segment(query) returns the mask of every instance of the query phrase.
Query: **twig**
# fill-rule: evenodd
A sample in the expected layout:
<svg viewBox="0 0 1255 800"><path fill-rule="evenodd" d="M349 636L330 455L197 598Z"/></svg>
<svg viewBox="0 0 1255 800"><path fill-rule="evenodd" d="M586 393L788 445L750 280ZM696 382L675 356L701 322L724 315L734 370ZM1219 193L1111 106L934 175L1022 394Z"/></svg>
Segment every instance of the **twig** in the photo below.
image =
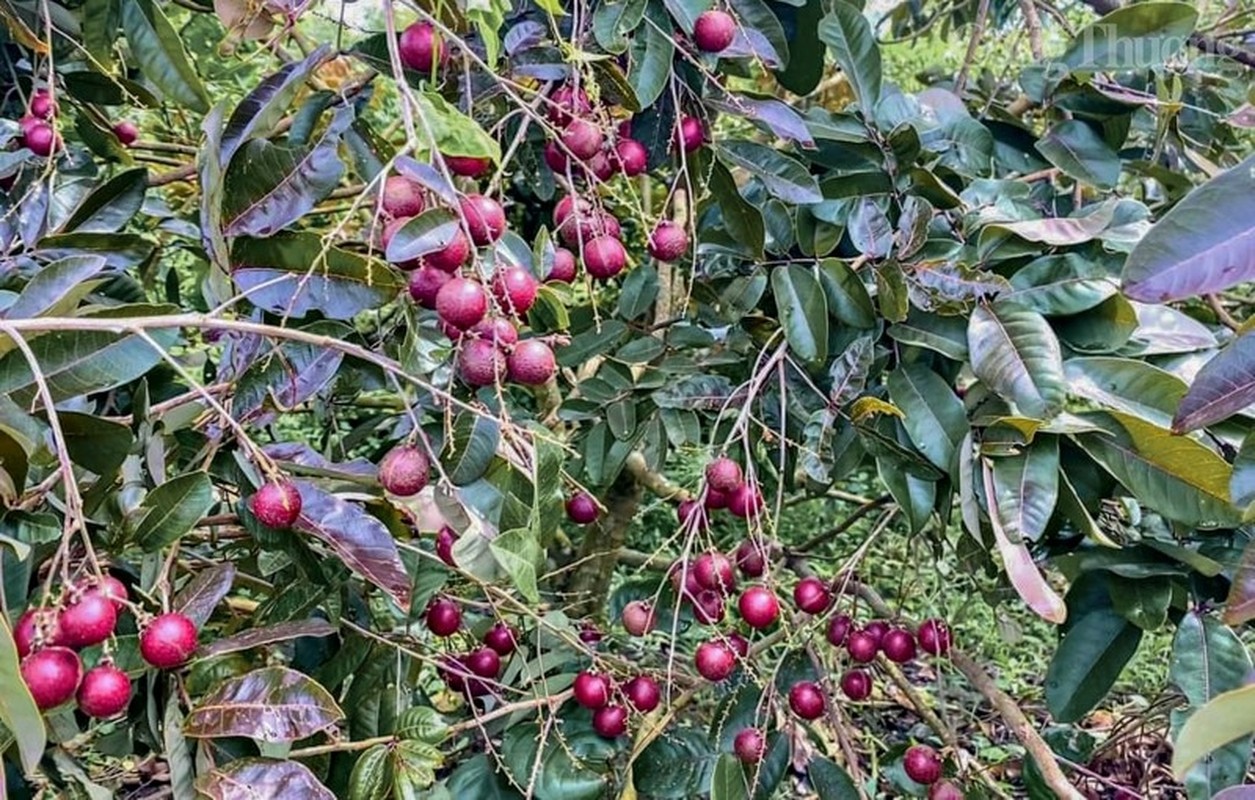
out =
<svg viewBox="0 0 1255 800"><path fill-rule="evenodd" d="M892 495L886 494L863 503L845 519L833 527L811 538L796 548L791 549L798 554L804 554L825 541L843 533L851 527L859 520L892 500Z"/></svg>
<svg viewBox="0 0 1255 800"><path fill-rule="evenodd" d="M976 52L983 37L991 0L980 0L964 59L955 83L955 93L961 96L966 84L968 73L975 59Z"/></svg>
<svg viewBox="0 0 1255 800"><path fill-rule="evenodd" d="M1209 294L1205 296L1208 304L1215 314L1220 323L1231 330L1238 331L1241 327L1241 323L1224 307L1220 298L1215 294Z"/></svg>
<svg viewBox="0 0 1255 800"><path fill-rule="evenodd" d="M1035 60L1040 61L1044 58L1044 51L1042 37L1041 20L1033 0L1019 0L1019 5L1027 26L1030 50Z"/></svg>

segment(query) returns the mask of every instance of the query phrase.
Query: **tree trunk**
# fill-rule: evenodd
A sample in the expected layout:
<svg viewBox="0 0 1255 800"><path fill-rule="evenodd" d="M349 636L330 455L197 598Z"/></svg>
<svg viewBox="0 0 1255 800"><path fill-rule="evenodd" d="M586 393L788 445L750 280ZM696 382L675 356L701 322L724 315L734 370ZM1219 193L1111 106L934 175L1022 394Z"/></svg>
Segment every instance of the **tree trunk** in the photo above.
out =
<svg viewBox="0 0 1255 800"><path fill-rule="evenodd" d="M624 470L602 499L607 511L594 523L585 527L576 563L565 588L569 599L568 613L575 617L593 615L604 609L614 570L618 562L618 553L625 543L627 532L638 510L642 495L642 488L629 471Z"/></svg>

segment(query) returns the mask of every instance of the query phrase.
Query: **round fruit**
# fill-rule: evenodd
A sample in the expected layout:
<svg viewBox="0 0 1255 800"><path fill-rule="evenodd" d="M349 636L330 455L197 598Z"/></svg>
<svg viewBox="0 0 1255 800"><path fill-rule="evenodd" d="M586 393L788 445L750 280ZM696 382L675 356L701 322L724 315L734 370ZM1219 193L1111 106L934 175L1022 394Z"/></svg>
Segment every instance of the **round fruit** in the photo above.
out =
<svg viewBox="0 0 1255 800"><path fill-rule="evenodd" d="M587 94L582 90L568 84L556 88L550 97L551 104L548 106L547 115L550 121L556 125L563 126L569 124L573 115L583 117L592 111L592 106Z"/></svg>
<svg viewBox="0 0 1255 800"><path fill-rule="evenodd" d="M680 524L687 526L691 524L696 525L700 525L701 520L702 504L694 499L687 499L680 502L677 507L677 514Z"/></svg>
<svg viewBox="0 0 1255 800"><path fill-rule="evenodd" d="M601 235L594 238L585 245L583 252L584 265L590 276L604 281L618 275L627 265L627 254L625 248L619 240L609 235Z"/></svg>
<svg viewBox="0 0 1255 800"><path fill-rule="evenodd" d="M730 646L722 641L708 641L699 645L695 653L695 665L699 675L712 682L720 682L729 677L735 669L736 663L736 655Z"/></svg>
<svg viewBox="0 0 1255 800"><path fill-rule="evenodd" d="M555 141L549 141L544 145L543 152L543 158L547 166L555 173L562 175L566 174L569 163L567 156Z"/></svg>
<svg viewBox="0 0 1255 800"><path fill-rule="evenodd" d="M581 217L593 213L594 207L588 199L571 194L566 194L555 205L553 212L553 220L555 228L561 228L566 221L575 213Z"/></svg>
<svg viewBox="0 0 1255 800"><path fill-rule="evenodd" d="M156 616L140 634L140 653L144 660L158 669L172 669L185 663L195 651L197 646L197 629L192 620L180 613L167 613Z"/></svg>
<svg viewBox="0 0 1255 800"><path fill-rule="evenodd" d="M706 480L708 485L715 490L726 494L731 492L743 483L743 474L740 465L731 459L722 456L715 459L708 464L705 471Z"/></svg>
<svg viewBox="0 0 1255 800"><path fill-rule="evenodd" d="M30 114L36 117L44 119L51 119L56 111L56 105L50 93L44 89L39 89L32 96L29 108Z"/></svg>
<svg viewBox="0 0 1255 800"><path fill-rule="evenodd" d="M254 516L264 525L271 528L284 529L291 527L298 520L302 506L302 499L299 491L295 484L287 480L270 481L260 487L250 500L249 507Z"/></svg>
<svg viewBox="0 0 1255 800"><path fill-rule="evenodd" d="M694 601L698 595L704 591L695 581L691 562L681 560L674 563L670 570L670 580L677 593L681 595L684 600Z"/></svg>
<svg viewBox="0 0 1255 800"><path fill-rule="evenodd" d="M138 139L139 135L139 131L136 125L129 121L122 121L115 124L112 129L115 136L124 147L128 147Z"/></svg>
<svg viewBox="0 0 1255 800"><path fill-rule="evenodd" d="M436 312L442 320L453 326L462 330L470 329L484 318L488 309L488 297L480 283L466 278L454 277L439 290L436 297Z"/></svg>
<svg viewBox="0 0 1255 800"><path fill-rule="evenodd" d="M835 647L842 647L846 642L849 635L853 629L853 621L848 615L842 614L838 614L831 618L827 630L827 639L829 643Z"/></svg>
<svg viewBox="0 0 1255 800"><path fill-rule="evenodd" d="M775 595L767 587L753 586L746 589L741 595L738 602L738 611L747 624L754 628L765 628L773 624L779 616L779 604Z"/></svg>
<svg viewBox="0 0 1255 800"><path fill-rule="evenodd" d="M646 636L656 625L656 615L654 609L648 602L637 600L628 603L624 608L621 615L622 624L626 631L633 636Z"/></svg>
<svg viewBox="0 0 1255 800"><path fill-rule="evenodd" d="M880 643L880 648L889 660L900 664L908 662L916 657L916 640L910 632L901 628L893 628L886 633Z"/></svg>
<svg viewBox="0 0 1255 800"><path fill-rule="evenodd" d="M500 656L507 656L514 652L517 645L515 632L510 626L502 622L497 622L484 634L483 642Z"/></svg>
<svg viewBox="0 0 1255 800"><path fill-rule="evenodd" d="M807 681L795 683L789 690L789 704L792 711L798 716L806 720L813 720L822 716L826 708L826 700L823 691L817 684Z"/></svg>
<svg viewBox="0 0 1255 800"><path fill-rule="evenodd" d="M502 317L493 317L483 320L472 328L471 332L480 338L494 343L500 346L514 345L518 340L517 330L510 321Z"/></svg>
<svg viewBox="0 0 1255 800"><path fill-rule="evenodd" d="M481 246L489 244L497 240L505 230L506 224L504 209L496 200L479 194L464 196L460 202L460 211L473 242Z"/></svg>
<svg viewBox="0 0 1255 800"><path fill-rule="evenodd" d="M487 339L472 339L461 343L458 355L458 374L463 382L474 388L495 385L504 377L507 367L507 360L505 354L497 344Z"/></svg>
<svg viewBox="0 0 1255 800"><path fill-rule="evenodd" d="M658 224L650 234L648 244L648 251L654 258L664 262L671 262L679 260L688 249L688 236L683 227L673 221L663 221Z"/></svg>
<svg viewBox="0 0 1255 800"><path fill-rule="evenodd" d="M615 147L615 159L621 172L628 177L633 177L645 173L648 167L648 154L644 146L639 142L630 138L620 138Z"/></svg>
<svg viewBox="0 0 1255 800"><path fill-rule="evenodd" d="M435 600L429 605L425 617L426 626L435 636L442 637L451 636L461 628L461 610L455 602L447 598L440 598Z"/></svg>
<svg viewBox="0 0 1255 800"><path fill-rule="evenodd" d="M585 163L586 168L599 181L606 181L613 177L616 168L613 159L604 149L596 153L589 159Z"/></svg>
<svg viewBox="0 0 1255 800"><path fill-rule="evenodd" d="M581 491L571 496L566 503L566 510L569 518L574 522L581 525L593 523L599 517L599 508L596 500L589 493Z"/></svg>
<svg viewBox="0 0 1255 800"><path fill-rule="evenodd" d="M623 694L631 705L638 711L642 713L647 713L655 709L660 704L661 694L658 684L650 677L642 675L634 678L623 686Z"/></svg>
<svg viewBox="0 0 1255 800"><path fill-rule="evenodd" d="M950 630L944 621L935 618L922 621L917 631L917 635L920 648L932 655L945 655L949 652L952 643Z"/></svg>
<svg viewBox="0 0 1255 800"><path fill-rule="evenodd" d="M63 644L63 635L60 625L60 613L53 609L38 609L32 608L23 613L14 627L13 635L20 659L24 658L36 649L37 642L40 646L54 646Z"/></svg>
<svg viewBox="0 0 1255 800"><path fill-rule="evenodd" d="M908 749L904 755L903 762L904 770L910 779L920 784L929 785L935 783L941 778L943 767L942 759L935 749L926 745L914 745Z"/></svg>
<svg viewBox="0 0 1255 800"><path fill-rule="evenodd" d="M626 733L627 727L627 710L620 706L606 706L595 711L592 720L592 727L597 734L605 738L613 739Z"/></svg>
<svg viewBox="0 0 1255 800"><path fill-rule="evenodd" d="M878 652L879 648L873 635L868 633L864 630L858 630L850 633L846 641L846 649L852 659L859 663L869 663L874 660Z"/></svg>
<svg viewBox="0 0 1255 800"><path fill-rule="evenodd" d="M60 618L63 643L72 648L78 649L103 642L111 636L116 626L117 618L117 608L109 598L100 593L87 593L63 611Z"/></svg>
<svg viewBox="0 0 1255 800"><path fill-rule="evenodd" d="M569 249L560 247L555 249L553 264L545 280L569 283L575 279L578 269L575 256Z"/></svg>
<svg viewBox="0 0 1255 800"><path fill-rule="evenodd" d="M35 154L42 157L48 157L60 149L61 142L59 136L51 126L46 123L37 123L27 128L23 140L24 145Z"/></svg>
<svg viewBox="0 0 1255 800"><path fill-rule="evenodd" d="M728 493L723 492L708 486L705 493L704 505L707 510L715 510L727 508L728 504Z"/></svg>
<svg viewBox="0 0 1255 800"><path fill-rule="evenodd" d="M718 53L723 51L732 43L736 29L736 23L732 16L726 12L718 10L708 10L699 15L694 24L693 40L699 50L708 53Z"/></svg>
<svg viewBox="0 0 1255 800"><path fill-rule="evenodd" d="M470 256L472 247L469 240L464 232L459 227L454 233L448 244L443 248L424 255L421 259L423 264L446 273L453 273L466 263Z"/></svg>
<svg viewBox="0 0 1255 800"><path fill-rule="evenodd" d="M536 339L529 339L518 343L510 354L507 361L508 373L510 380L526 385L541 385L549 381L556 373L556 361L552 349L545 343Z"/></svg>
<svg viewBox="0 0 1255 800"><path fill-rule="evenodd" d="M397 233L409 220L404 217L397 217L387 221L383 227L379 237L381 246L386 250ZM409 262L397 265L403 269L409 269L413 268Z"/></svg>
<svg viewBox="0 0 1255 800"><path fill-rule="evenodd" d="M490 158L444 155L443 159L450 172L456 175L472 178L478 178L486 174L491 169L492 163Z"/></svg>
<svg viewBox="0 0 1255 800"><path fill-rule="evenodd" d="M847 672L841 677L840 684L842 691L850 700L861 701L870 696L872 688L872 677L867 671L860 669L854 669Z"/></svg>
<svg viewBox="0 0 1255 800"><path fill-rule="evenodd" d="M77 693L77 702L81 711L91 717L103 719L117 715L128 707L131 696L131 683L126 673L112 664L104 663L96 666L86 672Z"/></svg>
<svg viewBox="0 0 1255 800"><path fill-rule="evenodd" d="M708 625L717 625L724 620L726 611L722 593L710 590L699 590L693 600L693 611L694 617L699 624Z"/></svg>
<svg viewBox="0 0 1255 800"><path fill-rule="evenodd" d="M761 577L766 571L766 559L768 545L756 538L750 538L742 541L738 546L734 554L735 563L745 576L753 578Z"/></svg>
<svg viewBox="0 0 1255 800"><path fill-rule="evenodd" d="M807 614L819 614L827 609L831 601L831 596L824 582L815 577L805 577L795 586L793 594L794 601L798 608Z"/></svg>
<svg viewBox="0 0 1255 800"><path fill-rule="evenodd" d="M609 703L611 695L611 684L608 676L585 671L577 675L572 686L574 698L578 704L586 708L595 710L604 707Z"/></svg>
<svg viewBox="0 0 1255 800"><path fill-rule="evenodd" d="M734 739L734 753L739 760L747 764L756 764L762 759L766 751L766 740L762 732L756 728L751 727L739 731Z"/></svg>
<svg viewBox="0 0 1255 800"><path fill-rule="evenodd" d="M381 205L384 212L395 218L412 217L422 213L425 207L421 184L403 175L391 175L385 179L383 187Z"/></svg>
<svg viewBox="0 0 1255 800"><path fill-rule="evenodd" d="M889 623L884 620L872 620L863 627L863 631L872 636L878 648L881 647L883 639L890 629Z"/></svg>
<svg viewBox="0 0 1255 800"><path fill-rule="evenodd" d="M477 676L488 679L495 679L501 671L501 657L495 650L490 647L485 646L467 655L463 660L468 669Z"/></svg>
<svg viewBox="0 0 1255 800"><path fill-rule="evenodd" d="M423 265L411 273L409 279L409 292L412 299L422 307L434 310L436 306L436 300L440 290L443 286L453 279L449 273L433 268L428 265Z"/></svg>
<svg viewBox="0 0 1255 800"><path fill-rule="evenodd" d="M749 642L744 636L737 632L733 632L725 638L729 646L738 657L743 659L747 657L749 653Z"/></svg>
<svg viewBox="0 0 1255 800"><path fill-rule="evenodd" d="M125 610L129 596L126 586L114 576L106 574L99 581L85 584L79 587L84 594L92 592L99 593L111 600L119 613Z"/></svg>
<svg viewBox="0 0 1255 800"><path fill-rule="evenodd" d="M529 270L520 266L510 266L499 270L493 278L493 292L501 307L517 315L524 315L532 306L538 293L539 283Z"/></svg>
<svg viewBox="0 0 1255 800"><path fill-rule="evenodd" d="M583 161L590 159L601 150L604 144L604 135L599 127L594 123L581 119L575 119L567 125L562 134L562 143L571 154Z"/></svg>
<svg viewBox="0 0 1255 800"><path fill-rule="evenodd" d="M928 800L964 800L964 793L954 784L948 781L940 781L930 786L928 794Z"/></svg>
<svg viewBox="0 0 1255 800"><path fill-rule="evenodd" d="M61 705L72 697L78 687L82 672L81 662L75 652L65 647L49 647L31 654L21 662L20 669L21 676L37 706L41 710L47 710Z"/></svg>
<svg viewBox="0 0 1255 800"><path fill-rule="evenodd" d="M730 513L739 518L746 519L757 516L761 512L763 503L762 496L756 487L749 484L742 484L727 495L727 507Z"/></svg>
<svg viewBox="0 0 1255 800"><path fill-rule="evenodd" d="M675 144L688 154L701 148L705 142L705 127L700 119L690 116L682 117L676 130Z"/></svg>
<svg viewBox="0 0 1255 800"><path fill-rule="evenodd" d="M593 621L584 620L581 624L578 636L581 642L593 648L602 640L603 634Z"/></svg>
<svg viewBox="0 0 1255 800"><path fill-rule="evenodd" d="M419 493L427 484L430 467L430 462L425 452L419 447L412 445L399 445L388 452L380 462L378 470L378 478L382 486L387 492L402 497L409 497Z"/></svg>
<svg viewBox="0 0 1255 800"><path fill-rule="evenodd" d="M443 526L436 535L435 551L439 559L452 568L457 566L453 556L453 548L459 537L458 533L448 526Z"/></svg>
<svg viewBox="0 0 1255 800"><path fill-rule="evenodd" d="M463 692L466 688L466 679L472 675L461 659L450 654L444 654L438 661L438 674L450 690L456 692Z"/></svg>
<svg viewBox="0 0 1255 800"><path fill-rule="evenodd" d="M728 593L735 589L736 581L733 565L729 559L720 552L708 552L700 555L695 561L693 567L694 576L698 585L704 588L722 593Z"/></svg>
<svg viewBox="0 0 1255 800"><path fill-rule="evenodd" d="M431 73L435 65L443 60L444 56L442 44L434 26L427 22L416 22L407 27L401 34L398 48L401 61L407 68L423 73Z"/></svg>

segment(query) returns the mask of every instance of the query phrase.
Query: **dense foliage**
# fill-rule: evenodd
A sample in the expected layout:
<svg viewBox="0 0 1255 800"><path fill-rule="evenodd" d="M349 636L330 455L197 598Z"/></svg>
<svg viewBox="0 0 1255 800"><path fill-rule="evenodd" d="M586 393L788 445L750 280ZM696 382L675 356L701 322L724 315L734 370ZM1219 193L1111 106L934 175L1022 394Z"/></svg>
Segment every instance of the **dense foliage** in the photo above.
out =
<svg viewBox="0 0 1255 800"><path fill-rule="evenodd" d="M1190 3L905 2L881 18L851 0L468 0L411 7L219 0L6 1L0 172L0 736L13 797L450 798L1017 796L1084 797L1065 765L1086 760L1073 727L1103 701L1148 632L1172 630L1174 770L1189 798L1210 798L1247 776L1255 711L1245 630L1254 618L1255 354L1243 284L1255 276L1251 55L1237 43L1243 11L1206 18ZM1058 625L1059 641L1043 679L1047 737L939 619L914 619L865 569L887 538L907 538L923 570L940 551L1009 588L1019 610ZM1025 756L1019 775L991 777L931 697L938 680L967 681L1003 720ZM891 81L889 38L921 37L940 28L968 43L960 69L921 73L916 94ZM828 533L780 526L784 508L820 496L846 517ZM919 720L885 740L859 731L889 704ZM980 69L980 51L995 42L1019 55L1012 71Z"/></svg>

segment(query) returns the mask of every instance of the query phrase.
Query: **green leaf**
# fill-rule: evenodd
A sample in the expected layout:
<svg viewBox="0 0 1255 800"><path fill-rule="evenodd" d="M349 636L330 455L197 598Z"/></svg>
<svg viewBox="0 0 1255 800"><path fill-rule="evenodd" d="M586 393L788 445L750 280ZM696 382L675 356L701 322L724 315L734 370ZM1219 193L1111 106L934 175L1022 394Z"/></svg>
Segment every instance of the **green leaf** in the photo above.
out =
<svg viewBox="0 0 1255 800"><path fill-rule="evenodd" d="M792 17L789 60L786 69L776 72L776 80L782 87L799 96L809 95L818 85L824 72L824 50L818 34L819 24L824 14L823 0L807 0L799 6L792 4L779 4L774 7L783 20Z"/></svg>
<svg viewBox="0 0 1255 800"><path fill-rule="evenodd" d="M877 319L874 305L864 283L850 267L838 259L831 258L821 260L819 276L827 301L829 312L835 319L851 327L869 329L875 327Z"/></svg>
<svg viewBox="0 0 1255 800"><path fill-rule="evenodd" d="M808 766L808 776L819 800L857 800L861 796L853 781L844 769L829 759L817 756L811 759Z"/></svg>
<svg viewBox="0 0 1255 800"><path fill-rule="evenodd" d="M43 755L46 739L44 722L36 705L21 677L18 652L8 620L4 615L0 613L0 720L17 740L19 756L24 770L29 773L35 769Z"/></svg>
<svg viewBox="0 0 1255 800"><path fill-rule="evenodd" d="M148 185L148 173L146 168L137 168L120 173L97 188L82 201L62 227L63 232L113 233L121 230L141 209Z"/></svg>
<svg viewBox="0 0 1255 800"><path fill-rule="evenodd" d="M219 166L225 166L240 147L255 137L269 136L283 117L291 111L297 95L308 78L333 52L328 46L321 46L300 61L292 61L264 78L236 106L222 131L218 146L210 148L210 152L218 151L219 159L212 161Z"/></svg>
<svg viewBox="0 0 1255 800"><path fill-rule="evenodd" d="M719 205L725 230L739 244L746 248L752 256L762 257L765 240L765 226L760 209L745 199L726 166L716 160L711 162L711 170L708 182L708 187L713 198Z"/></svg>
<svg viewBox="0 0 1255 800"><path fill-rule="evenodd" d="M647 265L631 270L623 281L618 304L618 315L624 319L632 320L639 318L652 308L657 297L660 286L657 270Z"/></svg>
<svg viewBox="0 0 1255 800"><path fill-rule="evenodd" d="M271 666L253 671L225 682L195 704L184 722L184 733L195 738L247 737L260 742L291 742L314 735L344 718L344 714L328 691L307 675L285 667Z"/></svg>
<svg viewBox="0 0 1255 800"><path fill-rule="evenodd" d="M1103 357L1070 358L1063 366L1069 394L1091 401L1104 408L1124 412L1144 419L1161 427L1168 427L1176 408L1186 391L1186 385L1181 379L1169 372L1146 362L1131 359Z"/></svg>
<svg viewBox="0 0 1255 800"><path fill-rule="evenodd" d="M325 244L318 233L281 233L262 239L242 238L236 240L232 252L232 262L241 265L232 272L232 278L251 303L272 313L303 317L316 310L333 319L350 319L363 311L381 306L396 296L404 286L395 271L381 261Z"/></svg>
<svg viewBox="0 0 1255 800"><path fill-rule="evenodd" d="M599 45L608 53L621 54L628 49L630 42L628 35L638 28L643 18L648 0L611 0L599 4L593 13L592 24L593 35Z"/></svg>
<svg viewBox="0 0 1255 800"><path fill-rule="evenodd" d="M533 603L540 602L537 580L538 566L543 558L543 551L532 530L525 528L518 528L500 534L490 542L490 548L499 565L512 580L515 586L526 599Z"/></svg>
<svg viewBox="0 0 1255 800"><path fill-rule="evenodd" d="M250 140L233 156L225 176L222 210L224 233L228 236L269 236L291 225L311 210L339 184L346 168L338 153L342 136L354 119L352 106L342 106L333 117L319 141L308 149L276 144L264 139Z"/></svg>
<svg viewBox="0 0 1255 800"><path fill-rule="evenodd" d="M98 255L72 255L47 264L33 276L13 303L2 313L6 319L24 319L37 317L54 312L68 314L97 284L94 280L106 267L106 258Z"/></svg>
<svg viewBox="0 0 1255 800"><path fill-rule="evenodd" d="M592 327L575 336L568 345L558 348L556 353L558 363L563 366L574 367L584 363L594 356L605 354L619 344L628 329L624 322L617 320L605 320L598 326Z"/></svg>
<svg viewBox="0 0 1255 800"><path fill-rule="evenodd" d="M440 454L440 459L450 479L455 485L462 486L472 483L484 475L495 457L500 438L500 427L496 420L486 415L467 411L458 416Z"/></svg>
<svg viewBox="0 0 1255 800"><path fill-rule="evenodd" d="M1151 576L1143 578L1128 578L1115 574L1107 577L1114 610L1130 622L1145 631L1152 632L1161 628L1167 619L1168 610L1172 600L1174 583L1169 576Z"/></svg>
<svg viewBox="0 0 1255 800"><path fill-rule="evenodd" d="M887 333L890 338L903 344L927 349L938 353L954 361L967 361L969 357L965 322L961 317L936 315L911 308L905 321L898 322L888 327Z"/></svg>
<svg viewBox="0 0 1255 800"><path fill-rule="evenodd" d="M1252 665L1251 655L1242 641L1231 628L1197 611L1191 611L1182 617L1173 641L1172 656L1169 666L1169 680L1180 689L1192 707L1201 707L1220 694L1244 686Z"/></svg>
<svg viewBox="0 0 1255 800"><path fill-rule="evenodd" d="M1074 72L1139 70L1164 64L1179 52L1195 29L1199 15L1193 4L1181 2L1143 2L1114 10L1080 31L1059 61Z"/></svg>
<svg viewBox="0 0 1255 800"><path fill-rule="evenodd" d="M1067 630L1048 667L1045 679L1045 695L1047 707L1057 722L1066 723L1077 722L1104 698L1139 645L1143 632L1112 609L1098 608L1076 619Z"/></svg>
<svg viewBox="0 0 1255 800"><path fill-rule="evenodd" d="M748 800L750 796L746 778L740 762L733 753L723 753L718 757L712 777L710 789L710 800Z"/></svg>
<svg viewBox="0 0 1255 800"><path fill-rule="evenodd" d="M1060 470L1058 440L1051 436L1040 436L1016 455L991 459L995 497L991 504L991 513L997 513L1003 529L1013 542L1036 542L1044 536L1058 499Z"/></svg>
<svg viewBox="0 0 1255 800"><path fill-rule="evenodd" d="M805 361L820 362L827 360L828 318L824 293L812 269L804 266L790 264L773 269L771 276L772 291L790 349Z"/></svg>
<svg viewBox="0 0 1255 800"><path fill-rule="evenodd" d="M1057 254L1036 259L1017 271L1011 279L1012 292L1003 298L1045 315L1068 315L1083 312L1095 307L1119 291L1117 279L1099 264L1076 253Z"/></svg>
<svg viewBox="0 0 1255 800"><path fill-rule="evenodd" d="M1232 468L1222 457L1193 439L1174 435L1169 431L1124 413L1111 411L1110 415L1124 429L1116 435L1093 433L1079 434L1073 438L1081 447L1140 501L1164 516L1187 525L1204 528L1233 527L1239 520L1229 500L1228 493Z"/></svg>
<svg viewBox="0 0 1255 800"><path fill-rule="evenodd" d="M295 761L260 758L247 758L234 760L201 776L197 781L195 790L209 800L282 800L286 797L299 797L303 800L334 800L335 795L320 783L312 771L304 765Z"/></svg>
<svg viewBox="0 0 1255 800"><path fill-rule="evenodd" d="M403 739L416 740L432 744L440 744L449 736L449 727L443 719L432 707L418 706L407 710L398 718L396 726L396 735Z"/></svg>
<svg viewBox="0 0 1255 800"><path fill-rule="evenodd" d="M672 73L672 64L675 53L675 45L668 33L673 27L665 12L658 0L649 0L645 13L646 20L633 36L629 50L630 67L627 72L627 80L641 108L650 108L662 94Z"/></svg>
<svg viewBox="0 0 1255 800"><path fill-rule="evenodd" d="M100 476L112 476L121 465L133 446L134 438L128 426L94 415L62 410L58 415L68 452L73 462Z"/></svg>
<svg viewBox="0 0 1255 800"><path fill-rule="evenodd" d="M917 448L935 465L948 473L953 465L956 449L970 428L962 402L943 378L925 365L918 363L905 363L888 375L887 384L892 402L906 413L903 424Z"/></svg>
<svg viewBox="0 0 1255 800"><path fill-rule="evenodd" d="M912 533L917 533L923 529L929 520L936 501L937 483L914 475L902 469L889 458L877 458L878 476L902 511L909 523L909 528Z"/></svg>
<svg viewBox="0 0 1255 800"><path fill-rule="evenodd" d="M1178 779L1182 779L1190 768L1208 754L1232 741L1248 737L1255 732L1255 683L1216 696L1193 714L1185 724L1177 738L1172 761L1172 768Z"/></svg>
<svg viewBox="0 0 1255 800"><path fill-rule="evenodd" d="M831 11L820 21L818 31L820 40L828 46L852 87L865 115L869 116L880 98L882 78L881 55L869 21L856 6L844 0L835 0Z"/></svg>
<svg viewBox="0 0 1255 800"><path fill-rule="evenodd" d="M212 482L206 472L192 472L174 478L159 486L147 495L139 508L145 512L136 527L134 537L137 544L147 552L156 552L191 531L199 520L211 510L215 504Z"/></svg>
<svg viewBox="0 0 1255 800"><path fill-rule="evenodd" d="M391 797L393 786L393 776L389 747L383 743L369 748L359 756L350 775L348 783L348 800L386 800Z"/></svg>
<svg viewBox="0 0 1255 800"><path fill-rule="evenodd" d="M1195 377L1193 383L1181 401L1172 421L1173 433L1185 433L1219 422L1243 410L1255 400L1255 338L1249 332L1239 336L1204 364Z"/></svg>
<svg viewBox="0 0 1255 800"><path fill-rule="evenodd" d="M1150 303L1162 303L1220 291L1251 280L1255 275L1255 195L1250 190L1251 173L1255 168L1255 155L1216 177L1190 193L1157 222L1132 250L1125 264L1122 280L1124 294L1132 299Z"/></svg>
<svg viewBox="0 0 1255 800"><path fill-rule="evenodd" d="M1036 149L1053 165L1074 179L1103 188L1113 188L1119 179L1121 170L1121 159L1096 130L1087 123L1079 120L1066 120L1055 124L1036 144Z"/></svg>
<svg viewBox="0 0 1255 800"><path fill-rule="evenodd" d="M1010 303L977 306L970 317L967 338L973 372L996 393L1019 408L1025 415L1040 419L1050 418L1061 409L1066 391L1063 374L1060 346L1050 325L1040 314Z"/></svg>
<svg viewBox="0 0 1255 800"><path fill-rule="evenodd" d="M181 37L160 8L148 0L122 0L122 25L131 51L144 75L159 89L167 99L202 114L209 111L208 95L184 48Z"/></svg>
<svg viewBox="0 0 1255 800"><path fill-rule="evenodd" d="M810 204L822 202L824 199L816 180L800 162L771 147L754 142L739 140L730 140L716 145L715 149L720 158L730 167L738 167L761 180L768 192L786 203L795 204Z"/></svg>
<svg viewBox="0 0 1255 800"><path fill-rule="evenodd" d="M531 786L536 800L597 800L607 789L606 761L614 751L614 743L598 736L589 729L577 724L564 725L563 737L544 736L533 722L514 726L506 730L502 747L504 762L517 784Z"/></svg>
<svg viewBox="0 0 1255 800"><path fill-rule="evenodd" d="M430 91L413 93L417 106L417 113L421 114L440 153L448 155L491 159L495 163L501 161L500 145L470 117L464 114L437 93Z"/></svg>
<svg viewBox="0 0 1255 800"><path fill-rule="evenodd" d="M132 333L115 333L104 331L57 331L44 334L29 340L30 348L56 402L121 386L144 375L162 359L149 343ZM7 394L15 399L33 397L35 383L31 368L19 350L11 349L0 358L0 394ZM147 316L167 311L164 307L126 305L114 307L89 315L96 318L105 317ZM150 335L163 348L172 347L178 340L178 331L168 330L153 330Z"/></svg>
<svg viewBox="0 0 1255 800"><path fill-rule="evenodd" d="M1225 624L1240 625L1255 618L1255 541L1246 546L1240 562L1234 571L1223 617Z"/></svg>

